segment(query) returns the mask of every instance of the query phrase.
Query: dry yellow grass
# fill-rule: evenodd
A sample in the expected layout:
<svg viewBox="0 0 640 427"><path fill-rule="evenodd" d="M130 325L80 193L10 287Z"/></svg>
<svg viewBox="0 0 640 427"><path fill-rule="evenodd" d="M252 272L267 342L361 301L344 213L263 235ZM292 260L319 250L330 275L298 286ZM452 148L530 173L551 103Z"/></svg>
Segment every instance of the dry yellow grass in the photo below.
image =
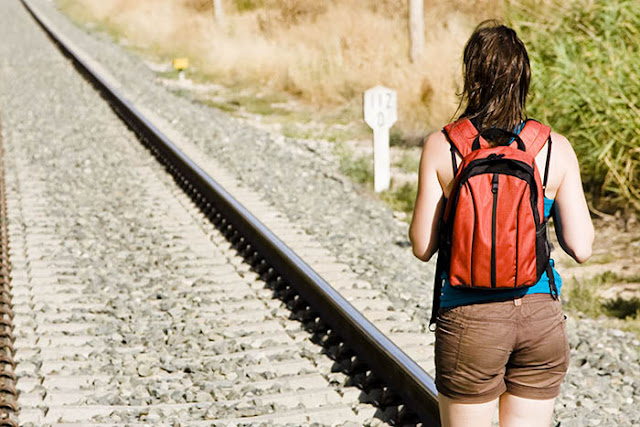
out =
<svg viewBox="0 0 640 427"><path fill-rule="evenodd" d="M210 0L58 0L59 6L76 20L95 23L139 49L164 58L175 56L189 56L200 72L225 84L287 92L310 104L323 108L361 104L362 91L380 83L398 91L399 119L397 126L405 136L420 136L448 121L455 112L462 46L473 28L480 20L500 14L502 1L496 0L483 0L470 3L464 0L425 0L425 24L426 40L423 64L411 64L408 58L407 0L235 0L226 2L226 23L222 28L214 24Z"/></svg>

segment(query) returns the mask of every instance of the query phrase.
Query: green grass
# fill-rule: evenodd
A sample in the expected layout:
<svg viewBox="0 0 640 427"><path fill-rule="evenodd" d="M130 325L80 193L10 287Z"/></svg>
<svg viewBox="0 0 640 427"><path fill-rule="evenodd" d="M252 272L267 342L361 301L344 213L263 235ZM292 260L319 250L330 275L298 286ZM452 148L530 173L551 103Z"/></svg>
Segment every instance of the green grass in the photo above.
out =
<svg viewBox="0 0 640 427"><path fill-rule="evenodd" d="M580 280L574 279L567 284L567 301L566 306L569 310L581 312L592 317L597 317L605 314L605 312L600 297L596 294L602 283L597 277L590 279L582 279Z"/></svg>
<svg viewBox="0 0 640 427"><path fill-rule="evenodd" d="M354 181L360 184L364 184L373 185L374 180L373 161L373 157L366 156L356 157L354 153L343 145L338 145L336 150L340 160L340 168L341 172Z"/></svg>
<svg viewBox="0 0 640 427"><path fill-rule="evenodd" d="M396 164L396 166L403 170L407 172L418 172L419 168L420 160L420 153L413 150L409 150L404 152L399 160Z"/></svg>
<svg viewBox="0 0 640 427"><path fill-rule="evenodd" d="M283 135L289 138L302 139L313 139L319 137L318 132L311 128L302 125L294 121L293 121L283 123L281 130Z"/></svg>
<svg viewBox="0 0 640 427"><path fill-rule="evenodd" d="M221 101L205 100L200 100L205 104L211 106L225 112L230 113L236 113L240 106L236 104L226 101L220 102Z"/></svg>
<svg viewBox="0 0 640 427"><path fill-rule="evenodd" d="M264 116L274 116L285 117L291 115L291 111L281 107L278 104L284 101L284 98L275 94L266 94L261 95L257 94L250 94L246 95L237 95L231 96L223 102L216 102L219 104L227 104L227 108L223 107L224 110L228 109L243 110L249 113Z"/></svg>
<svg viewBox="0 0 640 427"><path fill-rule="evenodd" d="M557 131L568 137L577 152L581 165L584 185L594 205L601 210L609 211L634 209L640 211L640 63L640 3L636 0L616 0L604 1L577 0L546 7L521 5L511 10L511 18L519 34L529 49L532 65L532 90L529 105L529 115L548 123Z"/></svg>
<svg viewBox="0 0 640 427"><path fill-rule="evenodd" d="M610 271L606 271L593 277L579 280L574 279L567 284L567 308L580 312L592 317L605 316L618 319L627 320L636 320L640 321L640 299L636 298L626 299L618 298L611 300L605 300L599 295L599 291L614 283L640 283L640 277L634 276L622 276L617 273Z"/></svg>
<svg viewBox="0 0 640 427"><path fill-rule="evenodd" d="M601 253L603 254L598 254L594 255L589 259L589 263L592 264L609 264L614 262L618 259L617 258L614 254L610 253Z"/></svg>
<svg viewBox="0 0 640 427"><path fill-rule="evenodd" d="M175 69L173 69L166 71L156 72L156 75L161 78L166 79L170 79L177 80L179 77L179 71Z"/></svg>
<svg viewBox="0 0 640 427"><path fill-rule="evenodd" d="M283 102L283 98L273 94L268 95L231 95L227 97L212 99L206 96L200 96L199 101L203 103L217 108L226 112L235 113L245 112L275 119L280 122L285 122L292 119L297 120L300 118L298 113L282 107L278 104ZM166 77L171 79L173 72L166 72Z"/></svg>
<svg viewBox="0 0 640 427"><path fill-rule="evenodd" d="M251 11L263 6L263 1L261 0L233 0L233 3L238 11L240 12Z"/></svg>
<svg viewBox="0 0 640 427"><path fill-rule="evenodd" d="M417 186L413 183L405 183L397 187L392 184L390 190L382 193L381 198L395 211L403 212L409 214L412 212L417 192Z"/></svg>
<svg viewBox="0 0 640 427"><path fill-rule="evenodd" d="M373 191L374 179L374 169L373 158L370 156L357 156L350 148L343 144L336 144L336 153L340 160L340 168L341 172L368 191ZM407 213L407 220L413 209L414 204L417 192L417 183L413 182L396 185L392 179L390 184L390 189L379 194L380 199L388 205L394 211Z"/></svg>

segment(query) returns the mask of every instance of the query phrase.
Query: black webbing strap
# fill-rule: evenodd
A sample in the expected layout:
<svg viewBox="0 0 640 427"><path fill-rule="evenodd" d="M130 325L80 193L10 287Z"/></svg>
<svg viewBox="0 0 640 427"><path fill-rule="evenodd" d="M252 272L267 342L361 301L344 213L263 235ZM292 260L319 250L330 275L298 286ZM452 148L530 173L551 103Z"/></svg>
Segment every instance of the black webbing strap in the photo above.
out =
<svg viewBox="0 0 640 427"><path fill-rule="evenodd" d="M435 326L440 306L440 298L442 287L443 281L442 274L444 270L444 255L442 250L438 250L438 255L434 279L434 284L432 306L432 310L431 317L429 323L429 329L431 332L435 332Z"/></svg>
<svg viewBox="0 0 640 427"><path fill-rule="evenodd" d="M555 277L550 259L546 268L546 272L548 277L551 294L552 298L556 300L559 299L559 293L555 281ZM552 142L551 136L548 137L547 144L547 155L546 159L544 176L543 181L543 196L546 191L547 184L549 171ZM551 214L555 213L555 208Z"/></svg>
<svg viewBox="0 0 640 427"><path fill-rule="evenodd" d="M554 300L558 300L559 298L559 294L555 281L555 277L551 263L551 259L549 261L546 268L546 272L548 277L551 294L551 295Z"/></svg>
<svg viewBox="0 0 640 427"><path fill-rule="evenodd" d="M456 177L458 171L458 167L457 162L456 153L460 154L460 157L463 157L459 152L446 129L447 128L443 128L442 131L450 146L450 148L454 178Z"/></svg>
<svg viewBox="0 0 640 427"><path fill-rule="evenodd" d="M546 160L544 176L543 181L543 193L545 192L547 184L549 171L552 142L551 136L550 135L547 142L548 148L547 156Z"/></svg>
<svg viewBox="0 0 640 427"><path fill-rule="evenodd" d="M452 144L450 144L450 150L451 154L454 178L457 176L458 168L456 155L456 151L457 151L454 145Z"/></svg>
<svg viewBox="0 0 640 427"><path fill-rule="evenodd" d="M437 255L436 267L434 277L433 295L431 316L429 324L429 330L433 332L435 331L435 326L440 306L440 300L442 287L444 279L442 277L448 263L447 258L448 251L445 248L446 243L445 232L445 226L443 220L440 218L438 225L439 248Z"/></svg>

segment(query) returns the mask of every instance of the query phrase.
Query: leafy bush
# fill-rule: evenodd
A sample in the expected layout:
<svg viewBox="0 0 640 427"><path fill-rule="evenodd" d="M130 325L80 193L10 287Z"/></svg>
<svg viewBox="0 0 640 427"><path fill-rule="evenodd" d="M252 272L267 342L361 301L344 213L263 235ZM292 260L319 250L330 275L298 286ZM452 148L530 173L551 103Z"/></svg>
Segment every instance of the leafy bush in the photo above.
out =
<svg viewBox="0 0 640 427"><path fill-rule="evenodd" d="M554 129L568 137L577 152L581 164L584 184L595 206L610 211L631 207L640 211L640 3L636 0L612 0L608 1L576 0L568 3L543 5L530 1L528 6L520 5L511 12L514 25L528 48L532 63L532 96L529 102L529 115L549 123Z"/></svg>

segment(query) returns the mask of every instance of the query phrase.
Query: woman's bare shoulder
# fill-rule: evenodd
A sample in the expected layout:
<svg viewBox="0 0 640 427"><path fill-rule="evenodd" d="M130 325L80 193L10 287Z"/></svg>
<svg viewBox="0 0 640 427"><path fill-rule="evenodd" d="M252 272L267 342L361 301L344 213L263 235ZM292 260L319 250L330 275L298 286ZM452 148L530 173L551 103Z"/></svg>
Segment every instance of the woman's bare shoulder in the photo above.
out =
<svg viewBox="0 0 640 427"><path fill-rule="evenodd" d="M421 162L421 170L426 171L430 170L435 171L440 185L448 196L449 186L453 180L453 172L451 164L451 154L449 141L441 130L430 134L425 140Z"/></svg>
<svg viewBox="0 0 640 427"><path fill-rule="evenodd" d="M430 146L437 148L448 147L448 142L442 130L438 130L431 133L425 138L424 143L425 147Z"/></svg>
<svg viewBox="0 0 640 427"><path fill-rule="evenodd" d="M555 154L565 158L565 156L575 157L575 152L571 144L567 138L563 135L559 133L555 132L551 132L550 136L553 144L552 149Z"/></svg>
<svg viewBox="0 0 640 427"><path fill-rule="evenodd" d="M449 143L446 138L442 131L437 131L430 134L425 138L424 142L423 153L423 157L427 155L430 157L430 160L438 159L449 151Z"/></svg>
<svg viewBox="0 0 640 427"><path fill-rule="evenodd" d="M551 132L551 157L552 157L550 169L549 180L547 187L546 194L555 195L557 190L561 185L567 175L579 175L579 167L576 155L571 144L567 138L561 134L555 132ZM547 152L545 148L544 153L539 153L545 157L535 159L540 162L544 162L547 156ZM539 166L543 163L538 163Z"/></svg>

